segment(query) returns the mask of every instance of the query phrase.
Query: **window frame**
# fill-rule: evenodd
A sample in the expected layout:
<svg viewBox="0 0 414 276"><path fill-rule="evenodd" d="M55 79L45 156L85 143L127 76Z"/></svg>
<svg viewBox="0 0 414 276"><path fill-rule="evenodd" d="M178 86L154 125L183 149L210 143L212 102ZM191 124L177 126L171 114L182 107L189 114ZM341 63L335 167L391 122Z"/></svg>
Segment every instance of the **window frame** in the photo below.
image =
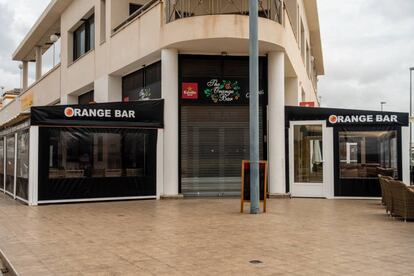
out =
<svg viewBox="0 0 414 276"><path fill-rule="evenodd" d="M73 59L72 57L73 62L75 62L82 57L91 51L95 49L95 36L96 32L95 27L95 13L93 13L86 19L82 19L81 21L82 23L72 32L73 36L73 42L72 46L73 52ZM82 32L83 30L84 32L84 38L83 45L84 50L82 53L82 50L78 51L78 33Z"/></svg>

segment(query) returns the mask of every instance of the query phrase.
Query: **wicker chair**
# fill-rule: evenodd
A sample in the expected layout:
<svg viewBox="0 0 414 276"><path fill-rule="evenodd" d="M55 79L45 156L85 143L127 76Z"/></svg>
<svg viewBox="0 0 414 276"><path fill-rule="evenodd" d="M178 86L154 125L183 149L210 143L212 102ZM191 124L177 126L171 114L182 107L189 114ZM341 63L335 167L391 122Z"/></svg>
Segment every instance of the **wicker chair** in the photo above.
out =
<svg viewBox="0 0 414 276"><path fill-rule="evenodd" d="M384 189L385 189L384 185L386 185L385 182L384 175L383 177L380 173L378 176L378 178L380 183L381 193L381 197L382 195L381 201L382 205L386 206L385 197L385 193Z"/></svg>
<svg viewBox="0 0 414 276"><path fill-rule="evenodd" d="M408 219L414 219L414 190L410 189L407 187L405 187L404 190L404 195L405 209L403 215L402 213L402 217L405 221Z"/></svg>
<svg viewBox="0 0 414 276"><path fill-rule="evenodd" d="M386 212L391 214L392 208L392 200L390 188L390 181L394 179L390 178L392 177L379 175L379 179L381 187L382 199L382 203L385 207L386 208Z"/></svg>
<svg viewBox="0 0 414 276"><path fill-rule="evenodd" d="M400 217L406 221L408 219L414 219L414 192L408 188L405 184L400 181L391 180L390 183L392 201L392 205L391 214L394 216Z"/></svg>

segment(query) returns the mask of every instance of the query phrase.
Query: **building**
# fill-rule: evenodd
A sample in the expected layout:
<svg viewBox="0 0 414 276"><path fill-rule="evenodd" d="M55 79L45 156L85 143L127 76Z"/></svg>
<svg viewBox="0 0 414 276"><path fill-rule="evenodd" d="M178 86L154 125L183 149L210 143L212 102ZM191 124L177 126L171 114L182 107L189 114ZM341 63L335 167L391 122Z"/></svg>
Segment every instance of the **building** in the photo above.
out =
<svg viewBox="0 0 414 276"><path fill-rule="evenodd" d="M23 92L0 110L1 135L4 140L2 152L5 192L30 204L126 198L152 198L186 196L215 196L238 195L240 191L240 161L248 158L249 145L248 126L248 1L208 0L52 0L48 6L13 54L13 59L23 63ZM324 74L324 66L316 0L260 0L259 20L260 80L260 158L269 161L269 193L274 194L286 194L290 188L285 106L318 106L317 77ZM42 55L54 44L50 42L52 35L59 37L61 62L47 72L42 72ZM36 63L36 81L28 86L28 62Z"/></svg>
<svg viewBox="0 0 414 276"><path fill-rule="evenodd" d="M21 89L12 89L14 90L5 91L2 95L0 99L0 109L3 106L7 105L8 103L12 101L17 97L18 97L21 91L19 90Z"/></svg>

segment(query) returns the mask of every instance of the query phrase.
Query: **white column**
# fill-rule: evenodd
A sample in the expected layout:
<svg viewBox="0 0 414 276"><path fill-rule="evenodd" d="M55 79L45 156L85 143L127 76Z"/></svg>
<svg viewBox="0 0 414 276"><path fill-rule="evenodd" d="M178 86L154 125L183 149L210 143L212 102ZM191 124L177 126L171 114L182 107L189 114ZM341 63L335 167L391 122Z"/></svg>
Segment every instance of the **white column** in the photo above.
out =
<svg viewBox="0 0 414 276"><path fill-rule="evenodd" d="M100 102L117 102L122 101L122 77L111 76L109 75L105 75L94 81L94 101L99 103Z"/></svg>
<svg viewBox="0 0 414 276"><path fill-rule="evenodd" d="M410 140L409 127L403 127L401 128L401 132L402 160L402 180L406 185L410 185L410 154L408 150L406 150L410 148Z"/></svg>
<svg viewBox="0 0 414 276"><path fill-rule="evenodd" d="M38 199L38 167L39 159L38 161L39 130L39 126L30 126L29 143L29 205L37 205Z"/></svg>
<svg viewBox="0 0 414 276"><path fill-rule="evenodd" d="M285 79L285 105L292 106L298 106L300 101L299 94L299 87L298 78L296 77L290 77Z"/></svg>
<svg viewBox="0 0 414 276"><path fill-rule="evenodd" d="M36 60L36 70L35 74L36 80L37 82L42 76L42 48L40 46L36 46L35 50Z"/></svg>
<svg viewBox="0 0 414 276"><path fill-rule="evenodd" d="M16 188L17 182L17 161L18 155L17 157L18 140L17 141L18 137L17 131L14 135L14 169L14 173L13 184L14 182L13 191L13 196L15 200L16 198L16 194L17 186Z"/></svg>
<svg viewBox="0 0 414 276"><path fill-rule="evenodd" d="M22 63L23 67L22 69L23 71L22 76L23 80L22 81L22 87L24 92L28 87L28 61L23 61Z"/></svg>
<svg viewBox="0 0 414 276"><path fill-rule="evenodd" d="M284 52L271 52L268 56L268 124L268 150L269 172L269 190L270 194L282 194L286 192L285 177L285 160L286 162L285 151L285 90Z"/></svg>
<svg viewBox="0 0 414 276"><path fill-rule="evenodd" d="M164 150L163 152L164 146L164 130L162 129L158 129L157 150L156 171L156 193L157 199L161 199L160 198L164 193Z"/></svg>
<svg viewBox="0 0 414 276"><path fill-rule="evenodd" d="M164 145L163 149L164 153L164 183L163 196L173 196L178 195L179 185L178 164L179 160L178 155L179 154L178 147L179 124L178 119L178 58L178 51L175 49L162 49L161 53L162 71L161 82L162 80L162 96L165 100L164 115Z"/></svg>

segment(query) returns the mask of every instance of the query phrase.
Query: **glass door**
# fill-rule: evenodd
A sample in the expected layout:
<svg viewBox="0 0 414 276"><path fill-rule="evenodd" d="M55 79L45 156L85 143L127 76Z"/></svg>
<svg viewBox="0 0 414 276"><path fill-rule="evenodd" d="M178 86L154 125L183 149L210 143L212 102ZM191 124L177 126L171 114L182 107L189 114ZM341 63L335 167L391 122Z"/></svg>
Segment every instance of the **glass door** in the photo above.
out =
<svg viewBox="0 0 414 276"><path fill-rule="evenodd" d="M290 155L291 163L291 181L290 186L292 195L300 197L324 197L324 172L325 168L324 155L323 131L324 127L322 124L309 122L303 123L298 123L294 122L291 126L290 140L291 156Z"/></svg>

